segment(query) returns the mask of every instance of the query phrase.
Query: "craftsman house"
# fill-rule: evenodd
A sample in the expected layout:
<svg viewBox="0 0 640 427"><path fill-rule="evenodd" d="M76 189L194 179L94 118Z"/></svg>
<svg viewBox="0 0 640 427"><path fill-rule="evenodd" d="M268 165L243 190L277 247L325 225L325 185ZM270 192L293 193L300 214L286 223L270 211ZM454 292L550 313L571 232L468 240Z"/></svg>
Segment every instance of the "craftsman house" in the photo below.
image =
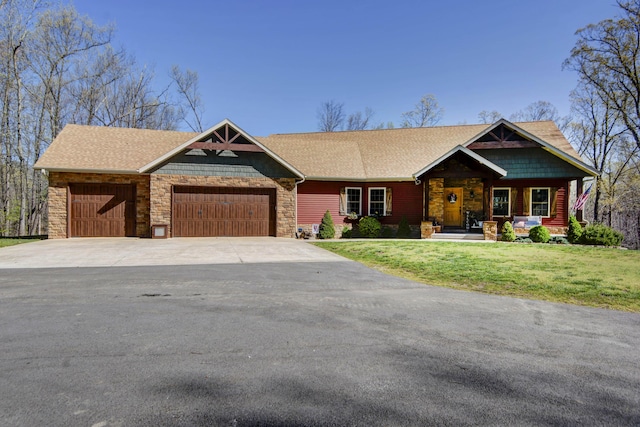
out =
<svg viewBox="0 0 640 427"><path fill-rule="evenodd" d="M262 138L252 136L227 119L200 134L181 132L66 125L34 167L49 174L49 238L96 236L181 237L212 236L265 236L294 237L300 229L309 231L329 209L339 230L354 223L361 216L377 216L384 225L395 228L404 216L414 228L468 229L483 223L499 225L506 220L537 220L555 232L563 232L569 219L569 185L575 180L580 193L584 178L598 175L595 170L583 162L553 122L511 123L505 120L487 124L323 133L277 134Z"/></svg>

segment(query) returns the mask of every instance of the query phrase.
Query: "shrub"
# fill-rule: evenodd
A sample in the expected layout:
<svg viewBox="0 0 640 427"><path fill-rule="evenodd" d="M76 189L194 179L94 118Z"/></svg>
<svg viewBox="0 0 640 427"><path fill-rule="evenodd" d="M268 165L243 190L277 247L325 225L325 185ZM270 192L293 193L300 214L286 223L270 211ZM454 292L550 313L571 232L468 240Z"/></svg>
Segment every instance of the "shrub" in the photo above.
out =
<svg viewBox="0 0 640 427"><path fill-rule="evenodd" d="M556 244L569 244L569 242L565 237L561 236L553 236L549 241L549 243Z"/></svg>
<svg viewBox="0 0 640 427"><path fill-rule="evenodd" d="M381 228L381 224L376 218L367 216L368 217L362 217L359 221L358 226L361 237L373 238L377 238L380 234Z"/></svg>
<svg viewBox="0 0 640 427"><path fill-rule="evenodd" d="M511 242L515 241L516 237L515 232L513 228L511 223L507 220L503 225L501 229L501 240L507 242Z"/></svg>
<svg viewBox="0 0 640 427"><path fill-rule="evenodd" d="M582 244L589 245L618 246L621 244L624 237L620 232L602 224L595 224L585 227L584 229L579 242Z"/></svg>
<svg viewBox="0 0 640 427"><path fill-rule="evenodd" d="M578 243L583 232L583 228L574 215L569 216L569 221L567 233L567 240L571 243Z"/></svg>
<svg viewBox="0 0 640 427"><path fill-rule="evenodd" d="M529 237L533 242L540 243L547 243L550 239L550 233L547 227L540 225L531 228L529 232Z"/></svg>
<svg viewBox="0 0 640 427"><path fill-rule="evenodd" d="M381 237L386 238L392 238L393 236L393 229L392 229L389 227L384 227L382 228Z"/></svg>
<svg viewBox="0 0 640 427"><path fill-rule="evenodd" d="M525 237L521 236L516 238L515 242L520 243L533 243L533 242L529 237Z"/></svg>
<svg viewBox="0 0 640 427"><path fill-rule="evenodd" d="M403 216L400 221L398 227L397 234L397 238L400 238L405 239L410 237L411 233L411 229L407 220L406 216Z"/></svg>
<svg viewBox="0 0 640 427"><path fill-rule="evenodd" d="M328 209L322 219L321 223L319 227L319 237L322 239L333 239L335 236L335 230L334 225L331 214Z"/></svg>
<svg viewBox="0 0 640 427"><path fill-rule="evenodd" d="M352 229L347 227L344 227L342 230L341 237L344 238L351 238L352 236Z"/></svg>

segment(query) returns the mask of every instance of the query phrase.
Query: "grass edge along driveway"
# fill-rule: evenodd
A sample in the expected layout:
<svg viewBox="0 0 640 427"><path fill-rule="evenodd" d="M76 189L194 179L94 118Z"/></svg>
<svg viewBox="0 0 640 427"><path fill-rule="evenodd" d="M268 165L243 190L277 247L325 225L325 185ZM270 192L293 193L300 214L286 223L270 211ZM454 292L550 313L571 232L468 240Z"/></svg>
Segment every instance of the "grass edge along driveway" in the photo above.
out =
<svg viewBox="0 0 640 427"><path fill-rule="evenodd" d="M352 240L313 243L320 247L383 272L427 284L471 291L634 312L640 312L640 252L613 248L566 245L506 243L500 242L491 245L447 242L425 242L414 240Z"/></svg>

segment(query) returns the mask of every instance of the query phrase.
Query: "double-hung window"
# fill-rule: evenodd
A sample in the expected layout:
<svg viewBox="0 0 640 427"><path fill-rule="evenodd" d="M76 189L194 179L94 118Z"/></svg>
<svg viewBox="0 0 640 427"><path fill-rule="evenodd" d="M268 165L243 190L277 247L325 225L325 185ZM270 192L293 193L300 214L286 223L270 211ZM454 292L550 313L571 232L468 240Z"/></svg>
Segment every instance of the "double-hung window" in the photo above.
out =
<svg viewBox="0 0 640 427"><path fill-rule="evenodd" d="M550 216L550 188L531 188L531 215L537 216L548 217Z"/></svg>
<svg viewBox="0 0 640 427"><path fill-rule="evenodd" d="M368 214L371 216L384 216L386 211L386 188L382 188L371 187L369 190L369 210Z"/></svg>
<svg viewBox="0 0 640 427"><path fill-rule="evenodd" d="M362 215L362 208L361 210L362 202L362 189L358 187L346 187L346 200L347 214L355 213L358 215Z"/></svg>
<svg viewBox="0 0 640 427"><path fill-rule="evenodd" d="M493 188L493 209L492 216L501 217L506 217L510 216L510 210L511 202L510 198L511 194L511 188Z"/></svg>

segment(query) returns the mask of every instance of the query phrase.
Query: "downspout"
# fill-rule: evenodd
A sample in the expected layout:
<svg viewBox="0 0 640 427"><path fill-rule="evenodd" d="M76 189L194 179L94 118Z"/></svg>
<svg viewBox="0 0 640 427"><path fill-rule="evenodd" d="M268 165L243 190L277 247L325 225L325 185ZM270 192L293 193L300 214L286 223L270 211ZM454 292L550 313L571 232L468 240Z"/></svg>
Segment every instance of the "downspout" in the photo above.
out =
<svg viewBox="0 0 640 427"><path fill-rule="evenodd" d="M295 227L294 234L297 238L298 236L298 185L306 181L306 176L303 176L301 181L296 181L295 184Z"/></svg>

